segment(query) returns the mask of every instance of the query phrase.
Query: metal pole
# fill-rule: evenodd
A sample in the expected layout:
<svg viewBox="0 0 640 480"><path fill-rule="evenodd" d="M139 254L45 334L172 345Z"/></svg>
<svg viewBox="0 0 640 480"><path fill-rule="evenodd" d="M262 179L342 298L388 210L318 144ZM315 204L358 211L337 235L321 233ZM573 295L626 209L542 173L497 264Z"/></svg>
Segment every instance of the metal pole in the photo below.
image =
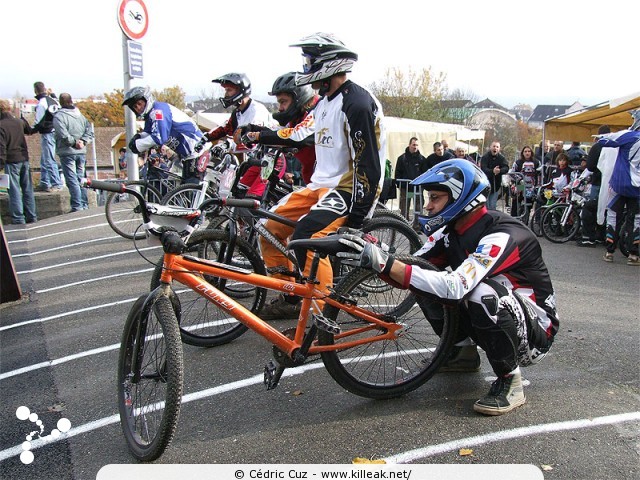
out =
<svg viewBox="0 0 640 480"><path fill-rule="evenodd" d="M92 146L93 161L94 171L94 179L98 179L97 161L96 144L96 140L94 124L92 122L91 124L91 128L93 135L94 141L93 139Z"/></svg>
<svg viewBox="0 0 640 480"><path fill-rule="evenodd" d="M124 93L126 93L131 87L131 77L129 73L128 50L127 38L123 32L122 37L123 59ZM128 147L129 142L136 132L136 120L133 111L127 107L123 107L125 120L126 143ZM137 155L133 154L127 147L126 157L127 163L127 176L129 181L138 180L139 178Z"/></svg>

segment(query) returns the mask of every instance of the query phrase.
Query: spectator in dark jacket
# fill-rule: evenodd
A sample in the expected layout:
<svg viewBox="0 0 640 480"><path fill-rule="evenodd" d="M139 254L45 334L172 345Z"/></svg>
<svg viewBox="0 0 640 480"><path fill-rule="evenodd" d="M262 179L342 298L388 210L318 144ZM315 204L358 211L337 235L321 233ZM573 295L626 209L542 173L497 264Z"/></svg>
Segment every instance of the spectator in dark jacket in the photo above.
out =
<svg viewBox="0 0 640 480"><path fill-rule="evenodd" d="M502 184L502 176L508 172L509 166L505 157L500 153L501 145L499 141L494 141L491 145L490 150L481 157L480 166L483 171L489 180L491 191L487 200L487 208L491 210L496 210L498 197L500 193Z"/></svg>
<svg viewBox="0 0 640 480"><path fill-rule="evenodd" d="M30 128L26 121L16 119L10 112L9 102L5 100L0 100L0 166L4 168L5 172L9 177L9 210L13 224L33 223L37 221L36 208L30 169L28 149L24 133L30 133Z"/></svg>
<svg viewBox="0 0 640 480"><path fill-rule="evenodd" d="M579 141L574 141L571 146L566 152L570 162L570 166L579 167L583 170L585 168L587 155L585 151L581 147Z"/></svg>
<svg viewBox="0 0 640 480"><path fill-rule="evenodd" d="M412 137L408 146L403 154L398 157L396 164L396 173L395 177L398 182L398 186L400 189L400 209L403 216L408 219L409 206L413 198L413 206L415 211L421 212L423 203L421 194L415 195L412 187L409 187L409 181L414 179L426 171L426 158L419 152L419 142L416 137ZM417 227L417 219L415 224Z"/></svg>
<svg viewBox="0 0 640 480"><path fill-rule="evenodd" d="M441 142L435 142L433 145L433 153L426 158L427 170L434 167L437 164L443 161L448 159L455 158L455 156L444 150L444 147Z"/></svg>

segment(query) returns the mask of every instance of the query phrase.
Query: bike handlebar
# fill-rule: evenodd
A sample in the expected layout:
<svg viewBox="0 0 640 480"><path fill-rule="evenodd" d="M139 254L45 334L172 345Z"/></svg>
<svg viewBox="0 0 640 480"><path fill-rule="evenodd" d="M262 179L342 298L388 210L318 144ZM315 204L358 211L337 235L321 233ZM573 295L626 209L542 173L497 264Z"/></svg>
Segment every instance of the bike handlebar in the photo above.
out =
<svg viewBox="0 0 640 480"><path fill-rule="evenodd" d="M126 189L126 185L124 183L120 183L101 181L96 180L88 178L82 182L83 184L82 186L94 189L104 190L112 192L120 193L124 193Z"/></svg>

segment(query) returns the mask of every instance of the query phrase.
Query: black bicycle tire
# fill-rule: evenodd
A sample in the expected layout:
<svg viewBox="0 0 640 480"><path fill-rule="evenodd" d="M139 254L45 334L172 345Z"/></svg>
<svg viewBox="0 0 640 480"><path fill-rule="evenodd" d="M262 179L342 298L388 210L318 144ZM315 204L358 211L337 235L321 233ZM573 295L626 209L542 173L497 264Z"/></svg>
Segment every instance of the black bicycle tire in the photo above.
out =
<svg viewBox="0 0 640 480"><path fill-rule="evenodd" d="M392 254L409 254L413 253L422 247L423 243L420 237L406 220L404 217L397 218L397 214L388 215L387 213L382 215L374 216L363 224L363 231L367 233L375 232L376 229L380 228L391 229L404 235L410 241L409 251L405 251L397 252L397 246L393 244L389 245Z"/></svg>
<svg viewBox="0 0 640 480"><path fill-rule="evenodd" d="M198 208L200 205L193 205L191 201L186 206L183 202L177 203L170 203L171 200L175 198L179 194L181 194L186 191L193 191L195 195L195 193L199 193L201 190L201 186L197 184L183 184L166 193L161 199L160 202L163 205L174 205L189 208ZM211 193L208 188L205 194L205 199L202 201L212 198Z"/></svg>
<svg viewBox="0 0 640 480"><path fill-rule="evenodd" d="M140 208L137 199L133 198L131 200L133 207L131 211L133 219L138 218L140 221L135 223L135 228L126 231L118 226L119 221L114 218L115 213L113 210L118 203L115 201L119 193L113 192L109 192L105 206L105 213L107 221L111 228L122 237L132 240L139 240L145 238L145 231L139 227L143 224L142 214L135 211ZM125 184L129 187L137 185L146 188L145 200L149 203L160 203L161 199L161 194L156 188L143 181L132 181Z"/></svg>
<svg viewBox="0 0 640 480"><path fill-rule="evenodd" d="M542 214L540 221L542 233L545 238L553 243L561 244L569 241L575 237L580 228L580 210L574 206L571 215L573 221L569 233L565 235L551 235L550 221L551 223L554 215L557 216L557 212L569 208L570 204L566 203L558 203L551 206ZM565 213L560 213L561 218Z"/></svg>
<svg viewBox="0 0 640 480"><path fill-rule="evenodd" d="M350 392L360 396L375 399L386 399L405 395L426 383L437 371L440 366L448 357L455 338L457 327L457 318L449 308L444 308L443 334L439 337L433 330L427 319L423 316L420 322L415 314L408 315L411 309L404 309L407 317L399 320L405 325L405 330L398 340L394 341L385 340L342 351L329 351L321 353L322 360L328 372L337 383ZM335 289L335 296L354 294L358 286L375 272L358 269L349 273ZM402 256L399 260L423 268L437 270L430 263L418 257ZM360 363L365 364L361 374L368 375L374 371L380 373L384 380L384 384L357 376L356 370ZM319 329L318 340L319 345L332 345L336 341L333 334ZM324 316L339 323L339 309L327 304L323 312ZM431 342L420 342L411 336L411 331L422 329L434 340ZM401 362L400 355L403 352L414 355L423 354L423 359ZM407 290L395 289L405 293L404 303L416 302L415 294ZM400 353L392 364L387 367L383 363L391 357L386 357L394 350ZM419 369L403 380L397 377L410 367ZM365 366L367 361L377 362L374 367ZM371 359L375 348L381 353ZM427 359L427 353L433 346L433 354ZM352 356L342 360L345 354ZM354 321L350 316L344 320ZM425 352L421 351L428 345ZM405 349L406 344L411 350ZM355 353L361 355L356 358Z"/></svg>
<svg viewBox="0 0 640 480"><path fill-rule="evenodd" d="M162 338L164 345L166 371L162 372L166 382L152 380L154 384L166 383L166 394L159 401L165 401L156 434L147 441L143 441L135 426L136 421L145 405L140 405L127 394L125 379L131 375L131 358L136 350L136 330L141 319L143 308L147 295L142 295L134 304L126 320L121 343L118 366L118 406L123 434L131 453L139 460L147 462L159 458L172 441L177 426L182 395L184 370L182 348L177 320L171 302L167 297L159 296L151 307L162 330ZM143 397L149 400L149 390L145 389ZM137 411L138 415L134 419L130 414ZM157 410L155 398L151 407ZM145 426L149 425L145 415Z"/></svg>
<svg viewBox="0 0 640 480"><path fill-rule="evenodd" d="M231 321L232 328L222 331L214 330L215 333L211 333L201 334L197 328L201 317L205 320L203 324L208 325L209 312L204 313L211 304L208 300L198 295L190 302L181 301L180 333L183 342L192 346L209 348L225 344L236 339L247 331L247 327L239 322ZM203 229L195 232L187 241L187 248L191 254L201 257L207 253L201 250L201 244L205 242L229 242L229 232L221 230L213 230ZM236 247L247 259L253 271L261 275L267 275L263 260L253 247L241 238L236 238ZM255 313L259 312L264 305L267 293L265 288L255 287L255 291L251 305L244 305L250 310ZM156 265L151 280L150 287L152 291L159 285L162 271L162 258ZM237 300L249 297L236 295L229 291L229 285L225 289L225 293ZM196 315L196 323L189 318L191 313ZM207 278L207 281L215 282L214 278Z"/></svg>

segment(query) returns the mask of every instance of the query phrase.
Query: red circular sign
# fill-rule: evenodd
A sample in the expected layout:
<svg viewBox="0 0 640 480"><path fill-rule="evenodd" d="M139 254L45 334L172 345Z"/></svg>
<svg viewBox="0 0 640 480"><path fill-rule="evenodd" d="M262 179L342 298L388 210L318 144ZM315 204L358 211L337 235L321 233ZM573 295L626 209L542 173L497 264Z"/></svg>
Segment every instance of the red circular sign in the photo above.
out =
<svg viewBox="0 0 640 480"><path fill-rule="evenodd" d="M148 28L148 12L143 0L121 0L118 9L118 22L124 34L132 40L139 40L145 35Z"/></svg>

